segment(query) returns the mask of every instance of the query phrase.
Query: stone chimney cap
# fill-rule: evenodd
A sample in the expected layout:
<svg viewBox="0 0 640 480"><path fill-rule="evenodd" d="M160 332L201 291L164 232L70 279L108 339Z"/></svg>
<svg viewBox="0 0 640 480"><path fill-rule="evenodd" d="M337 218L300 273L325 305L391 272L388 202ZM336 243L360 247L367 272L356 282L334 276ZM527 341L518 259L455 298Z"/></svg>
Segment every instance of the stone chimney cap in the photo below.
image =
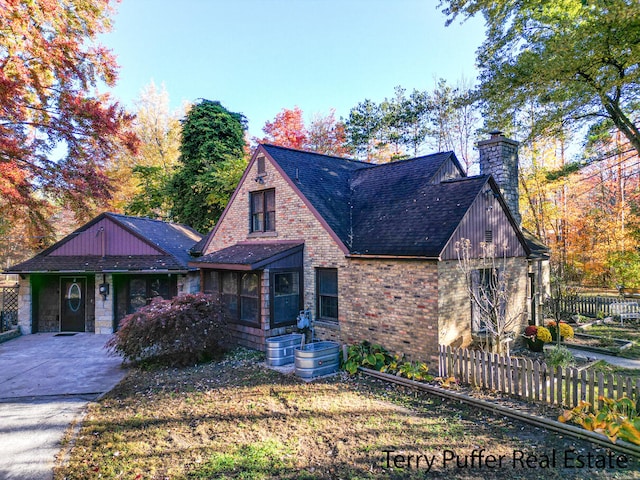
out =
<svg viewBox="0 0 640 480"><path fill-rule="evenodd" d="M494 145L500 143L504 143L513 145L518 146L520 142L505 137L502 131L496 129L489 132L490 138L483 140L477 142L477 146L480 147L487 145Z"/></svg>

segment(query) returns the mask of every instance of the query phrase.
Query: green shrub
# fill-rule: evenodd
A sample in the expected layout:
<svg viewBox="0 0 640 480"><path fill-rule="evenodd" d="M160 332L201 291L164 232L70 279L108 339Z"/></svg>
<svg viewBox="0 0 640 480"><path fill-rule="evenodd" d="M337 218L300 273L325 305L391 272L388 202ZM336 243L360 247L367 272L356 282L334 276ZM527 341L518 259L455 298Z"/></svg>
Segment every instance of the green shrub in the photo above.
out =
<svg viewBox="0 0 640 480"><path fill-rule="evenodd" d="M557 367L559 366L563 368L573 364L575 360L573 355L566 347L560 346L556 346L548 351L546 363L551 366Z"/></svg>
<svg viewBox="0 0 640 480"><path fill-rule="evenodd" d="M350 346L348 350L347 360L343 366L346 371L351 374L355 374L359 367L363 367L394 375L401 376L414 380L421 381L428 381L434 378L428 374L428 368L426 364L421 362L409 362L403 361L403 356L399 355L393 355L380 345L364 341L359 344Z"/></svg>
<svg viewBox="0 0 640 480"><path fill-rule="evenodd" d="M394 361L398 360L383 347L377 344L372 344L366 341L364 341L359 344L351 345L348 350L347 356L347 360L343 366L345 370L351 374L355 374L360 366L376 370L381 371L383 367L390 365Z"/></svg>
<svg viewBox="0 0 640 480"><path fill-rule="evenodd" d="M121 321L119 329L105 346L113 352L120 354L127 360L134 362L155 363L170 365L186 365L209 360L224 352L229 345L230 338L221 303L218 298L203 294L187 294L170 300L154 299L152 303L127 316Z"/></svg>

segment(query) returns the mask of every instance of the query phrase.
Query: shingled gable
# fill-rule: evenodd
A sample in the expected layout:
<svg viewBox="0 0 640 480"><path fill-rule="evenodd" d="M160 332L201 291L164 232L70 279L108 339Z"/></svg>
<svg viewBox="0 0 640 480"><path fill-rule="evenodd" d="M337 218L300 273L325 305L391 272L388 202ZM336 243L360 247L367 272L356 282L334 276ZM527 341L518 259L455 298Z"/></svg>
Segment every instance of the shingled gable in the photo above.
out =
<svg viewBox="0 0 640 480"><path fill-rule="evenodd" d="M17 273L52 272L79 272L138 271L147 270L160 271L164 270L179 271L190 270L187 263L190 259L189 250L202 236L189 227L145 218L133 217L111 213L103 213L31 259L11 267L6 271ZM73 243L81 240L83 235L91 235L97 225L104 225L104 221L110 221L118 228L135 238L140 244L143 251L136 254L128 255L124 252L104 256L95 252L87 252L80 254L73 252ZM93 237L89 243L95 243L95 233Z"/></svg>

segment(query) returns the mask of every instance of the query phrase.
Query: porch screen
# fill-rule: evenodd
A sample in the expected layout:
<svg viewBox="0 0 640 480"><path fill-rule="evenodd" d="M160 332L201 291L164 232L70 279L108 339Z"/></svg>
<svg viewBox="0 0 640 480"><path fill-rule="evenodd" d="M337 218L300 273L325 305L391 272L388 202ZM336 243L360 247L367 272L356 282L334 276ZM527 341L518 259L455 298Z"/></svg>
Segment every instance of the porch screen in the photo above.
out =
<svg viewBox="0 0 640 480"><path fill-rule="evenodd" d="M290 272L278 272L273 274L273 318L272 322L274 325L291 324L295 322L301 308L300 301L300 272Z"/></svg>

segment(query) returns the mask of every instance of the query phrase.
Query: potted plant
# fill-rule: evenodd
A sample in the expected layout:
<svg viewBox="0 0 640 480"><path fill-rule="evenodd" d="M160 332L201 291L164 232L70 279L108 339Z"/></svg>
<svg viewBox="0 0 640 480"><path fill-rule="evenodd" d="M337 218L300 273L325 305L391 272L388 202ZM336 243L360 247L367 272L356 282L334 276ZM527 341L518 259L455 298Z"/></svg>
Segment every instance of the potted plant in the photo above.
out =
<svg viewBox="0 0 640 480"><path fill-rule="evenodd" d="M544 343L550 342L552 339L550 331L546 327L540 326L531 325L526 328L523 337L525 338L527 345L530 350L534 352L542 352L543 350Z"/></svg>
<svg viewBox="0 0 640 480"><path fill-rule="evenodd" d="M565 322L561 321L557 322L553 320L547 321L547 327L550 332L553 341L558 341L558 333L559 331L560 342L564 341L564 339L574 338L574 332L572 327Z"/></svg>

